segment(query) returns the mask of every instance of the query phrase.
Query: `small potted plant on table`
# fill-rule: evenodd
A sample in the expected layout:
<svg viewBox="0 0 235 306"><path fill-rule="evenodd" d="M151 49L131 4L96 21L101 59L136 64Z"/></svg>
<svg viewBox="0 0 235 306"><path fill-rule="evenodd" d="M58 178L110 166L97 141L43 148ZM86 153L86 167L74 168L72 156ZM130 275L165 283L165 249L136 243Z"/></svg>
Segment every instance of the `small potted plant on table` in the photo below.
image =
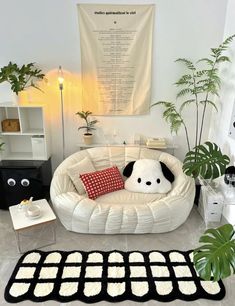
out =
<svg viewBox="0 0 235 306"><path fill-rule="evenodd" d="M76 113L81 119L85 120L85 125L79 127L78 130L85 129L86 131L83 135L84 142L87 146L88 145L92 144L93 137L92 130L96 130L95 129L94 125L99 121L97 120L91 120L90 121L89 116L93 113L89 111L81 111Z"/></svg>

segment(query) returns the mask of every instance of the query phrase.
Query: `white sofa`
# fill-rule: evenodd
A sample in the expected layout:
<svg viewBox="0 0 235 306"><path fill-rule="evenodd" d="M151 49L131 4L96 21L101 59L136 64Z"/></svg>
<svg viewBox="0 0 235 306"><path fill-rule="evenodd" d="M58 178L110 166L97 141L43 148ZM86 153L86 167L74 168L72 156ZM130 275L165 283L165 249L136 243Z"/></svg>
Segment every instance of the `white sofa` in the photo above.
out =
<svg viewBox="0 0 235 306"><path fill-rule="evenodd" d="M51 199L55 210L60 220L66 229L72 231L82 233L107 234L142 233L160 233L174 230L186 220L192 208L195 194L195 187L194 180L185 175L182 170L182 164L176 157L164 152L138 147L130 147L126 146L114 147L108 146L83 150L73 154L63 161L58 167L54 173L50 189ZM80 161L87 156L90 158L96 170L100 170L116 165L122 173L123 169L128 162L143 158L156 159L165 163L175 176L172 189L168 194L153 194L133 193L126 190L120 190L101 196L95 200L88 199L86 194L79 195L76 190L66 171L67 168Z"/></svg>

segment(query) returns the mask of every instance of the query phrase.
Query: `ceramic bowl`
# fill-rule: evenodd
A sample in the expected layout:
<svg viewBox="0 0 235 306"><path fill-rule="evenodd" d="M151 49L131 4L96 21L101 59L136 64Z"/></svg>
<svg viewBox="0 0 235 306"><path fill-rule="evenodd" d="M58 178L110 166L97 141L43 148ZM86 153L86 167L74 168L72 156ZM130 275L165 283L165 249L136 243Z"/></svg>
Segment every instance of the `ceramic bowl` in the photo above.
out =
<svg viewBox="0 0 235 306"><path fill-rule="evenodd" d="M31 205L27 208L26 212L27 216L33 218L39 217L41 212L40 207L37 205Z"/></svg>

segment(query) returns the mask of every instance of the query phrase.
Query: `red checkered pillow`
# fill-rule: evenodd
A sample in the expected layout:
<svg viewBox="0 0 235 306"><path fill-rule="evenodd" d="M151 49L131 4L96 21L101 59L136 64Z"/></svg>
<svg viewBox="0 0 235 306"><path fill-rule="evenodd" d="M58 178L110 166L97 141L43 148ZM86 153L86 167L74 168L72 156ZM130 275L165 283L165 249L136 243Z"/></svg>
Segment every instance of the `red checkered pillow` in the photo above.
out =
<svg viewBox="0 0 235 306"><path fill-rule="evenodd" d="M117 190L124 189L124 183L120 173L117 167L113 165L113 167L98 171L84 174L81 174L80 177L89 198L94 200L95 199L100 196Z"/></svg>

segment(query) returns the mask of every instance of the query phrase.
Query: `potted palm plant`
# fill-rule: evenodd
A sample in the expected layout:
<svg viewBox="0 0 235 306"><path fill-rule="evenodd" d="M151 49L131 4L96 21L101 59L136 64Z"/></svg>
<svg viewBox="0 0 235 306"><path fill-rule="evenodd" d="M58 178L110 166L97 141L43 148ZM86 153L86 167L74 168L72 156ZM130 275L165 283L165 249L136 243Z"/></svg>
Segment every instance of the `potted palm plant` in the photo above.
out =
<svg viewBox="0 0 235 306"><path fill-rule="evenodd" d="M208 141L203 144L201 144L206 112L210 106L217 110L214 97L219 95L219 92L221 80L218 74L218 68L219 64L230 61L229 57L224 55L224 53L235 36L234 34L225 40L218 48L212 48L210 57L203 58L195 63L187 59L181 58L176 61L185 65L187 72L174 84L181 89L176 95L177 100L183 98L178 109L175 102L163 101L159 101L151 106L162 105L164 108L163 117L169 123L171 131L177 133L182 126L184 128L188 150L183 163L183 169L186 174L195 178L202 177L200 178L212 180L224 174L226 167L229 162L229 157L223 154L217 145ZM194 265L201 279L218 281L220 279L225 278L235 273L235 241L234 237L235 233L233 226L230 224L226 224L214 229L209 229L200 237L199 242L203 244L194 250ZM183 110L190 105L194 105L196 117L195 138L193 146L191 145L187 127L183 115ZM201 117L198 109L202 107ZM198 67L200 64L204 64L203 68Z"/></svg>
<svg viewBox="0 0 235 306"><path fill-rule="evenodd" d="M89 116L92 115L92 112L88 111L80 111L82 112L77 112L76 115L78 115L81 119L85 120L85 125L79 127L78 130L85 129L85 133L83 135L84 142L87 146L88 145L92 144L93 137L92 130L95 130L95 124L99 121L97 120L90 120Z"/></svg>
<svg viewBox="0 0 235 306"><path fill-rule="evenodd" d="M45 75L43 74L41 70L35 67L35 63L23 64L25 65L19 66L15 63L10 62L5 66L0 69L0 83L6 82L9 83L12 91L17 96L21 93L27 88L29 87L33 87L40 90L40 89L36 83L38 81L43 79Z"/></svg>
<svg viewBox="0 0 235 306"><path fill-rule="evenodd" d="M220 45L216 48L211 48L211 56L200 59L195 63L185 58L180 58L175 61L182 64L186 67L186 71L175 84L180 89L176 97L177 102L161 101L155 103L151 106L161 105L164 107L163 118L169 123L171 132L177 133L182 126L184 128L188 150L183 163L183 169L186 174L195 178L199 177L211 180L221 176L224 172L230 160L228 156L224 155L216 144L208 141L202 144L202 138L206 111L211 107L217 110L216 104L214 101L215 96L218 96L221 82L218 71L218 66L222 63L230 61L229 57L224 54L235 35L229 37ZM192 105L195 107L196 122L195 129L195 137L193 146L190 142L188 130L186 123L183 117L183 112L185 108ZM177 103L181 104L177 108ZM203 110L200 112L200 107Z"/></svg>

